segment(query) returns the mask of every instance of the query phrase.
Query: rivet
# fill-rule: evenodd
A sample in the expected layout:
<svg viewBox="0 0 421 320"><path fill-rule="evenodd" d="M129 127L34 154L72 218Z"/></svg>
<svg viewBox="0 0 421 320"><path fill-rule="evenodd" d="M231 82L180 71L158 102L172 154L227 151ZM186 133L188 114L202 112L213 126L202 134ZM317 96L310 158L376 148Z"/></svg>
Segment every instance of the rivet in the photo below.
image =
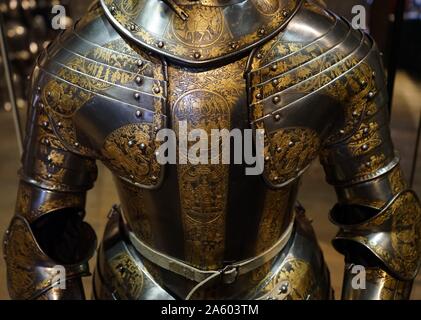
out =
<svg viewBox="0 0 421 320"><path fill-rule="evenodd" d="M116 8L114 5L110 7L110 9L111 13L115 13L116 9Z"/></svg>
<svg viewBox="0 0 421 320"><path fill-rule="evenodd" d="M367 151L369 148L367 144L364 144L362 147L363 151Z"/></svg>
<svg viewBox="0 0 421 320"><path fill-rule="evenodd" d="M133 140L129 140L128 142L128 146L131 147L133 147L135 143Z"/></svg>
<svg viewBox="0 0 421 320"><path fill-rule="evenodd" d="M359 117L359 113L356 111L355 110L352 114L353 117Z"/></svg>
<svg viewBox="0 0 421 320"><path fill-rule="evenodd" d="M282 286L280 288L280 293L282 294L286 294L288 291L289 286L288 283L284 283L286 284L282 284Z"/></svg>
<svg viewBox="0 0 421 320"><path fill-rule="evenodd" d="M370 99L374 98L375 94L374 92L370 91L368 95L369 100Z"/></svg>
<svg viewBox="0 0 421 320"><path fill-rule="evenodd" d="M143 61L139 59L138 61L137 59L137 65L139 68L143 66L144 65Z"/></svg>
<svg viewBox="0 0 421 320"><path fill-rule="evenodd" d="M288 145L290 147L291 147L295 146L295 142L291 141L290 141Z"/></svg>
<svg viewBox="0 0 421 320"><path fill-rule="evenodd" d="M274 71L276 71L278 67L277 64L275 64L271 66L271 70Z"/></svg>
<svg viewBox="0 0 421 320"><path fill-rule="evenodd" d="M141 99L140 98L140 94L136 92L134 95L134 98L137 100Z"/></svg>
<svg viewBox="0 0 421 320"><path fill-rule="evenodd" d="M74 145L75 147L79 147L80 144L77 142L75 142Z"/></svg>
<svg viewBox="0 0 421 320"><path fill-rule="evenodd" d="M372 163L371 165L371 162L367 162L366 165L366 167L371 167Z"/></svg>
<svg viewBox="0 0 421 320"><path fill-rule="evenodd" d="M275 121L280 121L281 119L281 115L280 114L276 114L274 117Z"/></svg>
<svg viewBox="0 0 421 320"><path fill-rule="evenodd" d="M141 118L143 114L142 111L138 110L137 110L135 114L137 118Z"/></svg>
<svg viewBox="0 0 421 320"><path fill-rule="evenodd" d="M278 153L282 151L282 148L281 147L277 147L276 151L278 152Z"/></svg>
<svg viewBox="0 0 421 320"><path fill-rule="evenodd" d="M262 35L266 34L265 33L265 29L263 28L262 28L259 30L259 34Z"/></svg>
<svg viewBox="0 0 421 320"><path fill-rule="evenodd" d="M51 179L52 178L52 174L50 173L47 175L48 179Z"/></svg>
<svg viewBox="0 0 421 320"><path fill-rule="evenodd" d="M262 59L263 55L260 53L258 53L256 57L259 59Z"/></svg>
<svg viewBox="0 0 421 320"><path fill-rule="evenodd" d="M156 181L157 179L157 177L155 176L153 176L151 177L152 181Z"/></svg>
<svg viewBox="0 0 421 320"><path fill-rule="evenodd" d="M256 99L260 100L260 99L264 98L263 97L261 93L257 93L256 95Z"/></svg>
<svg viewBox="0 0 421 320"><path fill-rule="evenodd" d="M49 96L50 98L52 94L49 90L47 93L48 98Z"/></svg>
<svg viewBox="0 0 421 320"><path fill-rule="evenodd" d="M129 177L131 181L132 179L132 182L135 178L134 175L130 175Z"/></svg>
<svg viewBox="0 0 421 320"><path fill-rule="evenodd" d="M200 59L201 55L200 52L195 52L194 55L195 60L196 59Z"/></svg>
<svg viewBox="0 0 421 320"><path fill-rule="evenodd" d="M270 161L270 157L268 156L266 156L265 159L266 162L269 162Z"/></svg>
<svg viewBox="0 0 421 320"><path fill-rule="evenodd" d="M363 131L363 133L367 135L369 132L369 128L364 128Z"/></svg>
<svg viewBox="0 0 421 320"><path fill-rule="evenodd" d="M279 180L279 176L278 178L277 176L273 178L274 181L278 181Z"/></svg>
<svg viewBox="0 0 421 320"><path fill-rule="evenodd" d="M366 81L365 80L361 80L360 83L363 87L364 86L366 85Z"/></svg>
<svg viewBox="0 0 421 320"><path fill-rule="evenodd" d="M39 85L37 88L38 93L39 92L41 92L41 87Z"/></svg>
<svg viewBox="0 0 421 320"><path fill-rule="evenodd" d="M274 104L278 104L280 101L280 97L279 96L275 96L272 100Z"/></svg>
<svg viewBox="0 0 421 320"><path fill-rule="evenodd" d="M138 85L140 85L142 82L142 77L140 76L136 76L135 80Z"/></svg>
<svg viewBox="0 0 421 320"><path fill-rule="evenodd" d="M49 124L49 122L47 121L43 121L42 124L43 127L48 128Z"/></svg>
<svg viewBox="0 0 421 320"><path fill-rule="evenodd" d="M10 234L10 230L8 228L5 233L7 234L5 235L9 235Z"/></svg>
<svg viewBox="0 0 421 320"><path fill-rule="evenodd" d="M136 26L133 24L130 25L130 30L133 31L137 30L136 29Z"/></svg>
<svg viewBox="0 0 421 320"><path fill-rule="evenodd" d="M342 135L346 134L345 133L345 130L342 129L338 132Z"/></svg>
<svg viewBox="0 0 421 320"><path fill-rule="evenodd" d="M147 149L146 148L146 144L142 143L140 145L140 149L143 150Z"/></svg>
<svg viewBox="0 0 421 320"><path fill-rule="evenodd" d="M232 49L236 49L237 48L237 44L235 43L233 43L230 45Z"/></svg>
<svg viewBox="0 0 421 320"><path fill-rule="evenodd" d="M278 79L274 79L272 82L273 85L276 86L277 86L279 82Z"/></svg>
<svg viewBox="0 0 421 320"><path fill-rule="evenodd" d="M161 91L159 87L155 87L153 90L155 94L159 94Z"/></svg>
<svg viewBox="0 0 421 320"><path fill-rule="evenodd" d="M282 13L284 17L287 17L289 15L288 11L284 10L283 11Z"/></svg>
<svg viewBox="0 0 421 320"><path fill-rule="evenodd" d="M165 47L164 46L164 42L163 41L159 41L158 43L158 47L161 48Z"/></svg>
<svg viewBox="0 0 421 320"><path fill-rule="evenodd" d="M374 77L376 77L376 72L374 70L372 73L373 78Z"/></svg>
<svg viewBox="0 0 421 320"><path fill-rule="evenodd" d="M49 146L50 144L50 140L49 139L45 139L44 141L45 145Z"/></svg>
<svg viewBox="0 0 421 320"><path fill-rule="evenodd" d="M53 160L51 156L48 156L47 159L48 162L52 162Z"/></svg>
<svg viewBox="0 0 421 320"><path fill-rule="evenodd" d="M62 122L58 122L57 125L59 128L62 128L63 126Z"/></svg>

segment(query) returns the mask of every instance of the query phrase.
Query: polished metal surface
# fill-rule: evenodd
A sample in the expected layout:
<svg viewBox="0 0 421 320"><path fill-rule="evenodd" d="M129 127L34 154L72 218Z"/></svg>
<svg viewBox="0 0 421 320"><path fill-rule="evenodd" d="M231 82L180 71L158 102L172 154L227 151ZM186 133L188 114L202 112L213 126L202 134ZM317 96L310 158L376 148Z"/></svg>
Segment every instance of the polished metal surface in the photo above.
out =
<svg viewBox="0 0 421 320"><path fill-rule="evenodd" d="M180 16L165 2L156 0L124 1L100 0L108 19L120 32L139 45L176 61L190 65L206 65L238 56L263 43L278 33L294 15L301 5L302 0L272 0L266 1L248 0L216 6L203 5L199 3L184 2L182 6L184 14Z"/></svg>
<svg viewBox="0 0 421 320"><path fill-rule="evenodd" d="M252 29L271 22L255 18L255 23L236 30L252 36L241 46L226 50L227 41L214 42L209 53L195 51L191 60L183 50L198 47L180 44L181 52L171 52L168 41L140 33L138 27L144 25L162 31L167 24L194 40L206 41L213 34L204 15L233 12L237 5L244 5L243 12L251 14L266 2L256 0L218 6L216 1L192 5L172 2L190 14L186 21L175 15L174 8L154 1L103 2L92 7L86 16L51 45L38 60L33 79L32 113L22 171L23 184L31 190L18 192L23 214L35 222L53 219L63 212L83 215L85 194L96 178L96 160L102 161L114 175L126 227L143 243L154 250L198 269L211 272L257 257L271 248L288 232L290 224L295 222L296 230L290 247L285 248L275 260L225 283L197 283L148 261L126 240L121 239L121 219L112 217L104 239L95 278L96 298L127 299L166 298L225 299L250 297L254 299L325 299L331 296L328 273L310 225L300 210L296 220L294 215L300 178L319 155L330 183L336 187L341 207L353 219L344 237L348 241L354 233L371 241L378 228L395 222L406 252L418 252L418 233L407 242L405 206L411 206L411 212L420 212L419 204L409 191L397 199L393 198L406 189L404 180L396 170L398 161L390 138L384 78L378 51L372 39L316 4L304 1L300 8L295 1L269 1L277 9L291 5L296 11L290 10L256 40ZM176 129L176 139L181 139L179 127L184 121L190 129L261 129L265 130L265 169L263 177L244 175L245 165L159 164L155 155L161 144L155 138L161 128ZM419 254L393 258L386 266L406 281L411 281L419 267ZM340 249L352 262L364 260L366 254L355 253L349 244ZM371 250L378 255L397 255L400 245ZM61 203L41 192L37 188L61 193ZM47 204L45 209L33 212L36 201ZM154 24L148 19L161 12L166 13ZM128 19L124 31L114 20ZM121 16L121 9L133 9L132 15ZM148 7L148 17L138 11L144 4ZM151 53L146 39L156 44ZM228 14L224 19L228 25L234 21ZM414 223L419 224L418 215L411 215ZM359 199L363 189L369 197ZM363 217L356 206L365 208ZM384 191L373 190L382 184ZM381 181L386 174L390 182ZM373 218L370 209L377 210Z"/></svg>
<svg viewBox="0 0 421 320"><path fill-rule="evenodd" d="M288 243L287 247L280 252L275 259L254 271L248 276L242 275L232 284L209 283L194 295L192 299L201 299L210 294L205 291L218 291L218 297L225 299L234 299L285 300L322 300L331 298L331 291L329 274L309 222L302 213L298 213L292 237ZM166 291L162 286L170 274L163 269L155 269L152 263L138 253L131 243L127 242L123 236L124 232L121 225L122 221L117 209L113 209L104 236L104 242L100 251L97 268L95 272L94 295L95 299L116 300L124 299L133 300L169 300L186 297L178 294L184 291L186 295L193 286L195 282L190 282L186 289L181 286L171 293ZM262 272L268 275L261 281L257 281L257 275ZM173 278L178 277L174 273Z"/></svg>
<svg viewBox="0 0 421 320"><path fill-rule="evenodd" d="M333 243L338 250L345 253L348 251L347 246L353 243L358 244L367 249L385 265L389 271L393 273L398 278L409 281L413 279L417 276L421 262L421 210L419 200L414 192L409 190L403 190L397 194L387 203L378 212L375 216L364 219L362 222L352 221L346 216L346 212L341 212L341 206L335 207L331 214L332 220L341 228Z"/></svg>
<svg viewBox="0 0 421 320"><path fill-rule="evenodd" d="M364 290L360 290L353 288L352 283L356 273L353 273L353 269L356 265L348 264L345 268L344 288L342 294L342 300L407 300L412 289L412 281L403 281L396 278L380 268L370 268L366 270L367 281L366 281Z"/></svg>
<svg viewBox="0 0 421 320"><path fill-rule="evenodd" d="M20 215L16 215L13 219L4 239L3 243L8 275L8 285L9 293L12 299L39 300L65 300L84 299L84 293L82 285L81 278L90 275L88 261L94 253L95 248L95 244L90 248L84 260L76 263L61 265L63 271L57 268L58 262L50 258L39 245L35 237L27 220ZM95 237L93 230L89 226L87 230L91 237ZM60 281L65 282L65 287L60 286ZM59 273L64 271L64 275ZM86 240L90 240L88 236Z"/></svg>

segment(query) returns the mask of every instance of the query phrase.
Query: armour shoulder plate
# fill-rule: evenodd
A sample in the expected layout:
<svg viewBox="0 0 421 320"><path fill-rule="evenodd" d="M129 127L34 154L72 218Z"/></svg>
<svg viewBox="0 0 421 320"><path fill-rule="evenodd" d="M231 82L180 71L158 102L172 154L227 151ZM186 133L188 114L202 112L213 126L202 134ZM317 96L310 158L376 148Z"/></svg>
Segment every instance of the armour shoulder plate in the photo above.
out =
<svg viewBox="0 0 421 320"><path fill-rule="evenodd" d="M37 62L33 78L33 86L38 88L32 98L32 105L42 108L48 116L48 121L65 148L78 155L100 159L108 166L113 168L121 178L145 187L153 187L158 184L163 174L162 169L153 156L156 149L155 133L166 126L166 106L167 84L164 65L161 61L130 45L112 26L105 17L102 9L97 2L90 10L88 14L71 29L61 35L55 42L51 44Z"/></svg>

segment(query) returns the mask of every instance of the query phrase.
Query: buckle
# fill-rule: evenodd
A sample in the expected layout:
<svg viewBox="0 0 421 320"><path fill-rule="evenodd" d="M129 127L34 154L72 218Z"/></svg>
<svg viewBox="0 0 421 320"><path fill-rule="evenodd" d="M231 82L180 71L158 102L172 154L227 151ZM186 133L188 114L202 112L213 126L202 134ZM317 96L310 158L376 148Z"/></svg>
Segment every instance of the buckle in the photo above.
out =
<svg viewBox="0 0 421 320"><path fill-rule="evenodd" d="M239 274L238 267L234 266L226 266L221 272L223 282L226 284L233 284L237 279Z"/></svg>

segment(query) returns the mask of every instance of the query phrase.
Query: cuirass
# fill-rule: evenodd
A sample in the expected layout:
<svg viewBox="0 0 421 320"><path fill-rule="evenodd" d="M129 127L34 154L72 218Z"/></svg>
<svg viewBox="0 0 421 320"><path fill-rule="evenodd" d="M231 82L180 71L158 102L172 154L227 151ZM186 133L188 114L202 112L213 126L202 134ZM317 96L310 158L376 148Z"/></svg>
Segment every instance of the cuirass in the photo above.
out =
<svg viewBox="0 0 421 320"><path fill-rule="evenodd" d="M294 29L306 15L320 15L314 7L307 5L304 11L288 26L293 30L256 47L251 55L242 55L210 65L178 63L163 56L155 55L124 39L105 20L99 7L76 26L78 32L66 34L49 48L48 53L41 58L36 73L40 73L42 90L36 98L45 108L52 124L68 149L85 156L101 159L115 175L125 218L141 239L159 249L202 268L220 267L226 261L243 259L269 247L279 238L289 221L296 196L297 180L316 157L324 143L341 139L331 132L346 136L360 119L358 112L375 79L358 79L361 83L348 83L363 72L364 60L370 59L372 42L360 33L351 33L345 22L338 20L317 41L307 46L305 37L297 38L298 34ZM243 165L159 164L156 155L161 142L155 140L160 129L171 128L177 133L181 122L187 123L188 130L201 129L210 134L212 129L265 129L265 167L262 177L245 176ZM191 42L190 46L209 47L211 51L202 50L201 57L208 53L214 59L225 53L215 51L208 43L214 34L201 35L187 28L169 33ZM339 106L352 90L366 94L354 102L355 106L349 117ZM320 28L332 23L332 16L321 17ZM186 51L189 46L177 39L171 40ZM329 60L323 56L324 52L336 53ZM213 16L207 8L199 14ZM168 53L169 58L178 51ZM206 23L202 18L203 29Z"/></svg>
<svg viewBox="0 0 421 320"><path fill-rule="evenodd" d="M255 256L274 245L292 221L300 176L320 154L328 165L335 166L334 155L323 155L322 149L348 139L355 134L365 117L374 115L386 99L383 92L384 78L375 45L369 37L352 29L348 23L310 3L298 1L244 1L231 5L241 7L246 14L240 16L229 6L183 5L190 18L184 21L162 4L152 6L148 1L105 1L93 7L88 15L51 45L38 62L33 78L38 86L33 97L33 104L42 107L46 127L50 126L66 149L84 158L101 160L114 174L124 220L137 237L155 249L199 268L213 270L221 268L227 263ZM209 135L212 129L264 130L264 170L262 175L249 176L244 173L246 165L230 164L160 164L157 159L159 147L163 144L155 138L162 129L172 129L179 141L180 123L186 123L188 130L201 129ZM386 150L382 158L369 153L378 143L371 139L339 151L336 156L357 155L368 158L364 168L349 167L332 171L334 176L327 178L336 181L346 180L358 169L362 174L395 157L392 150ZM75 178L60 176L60 171L49 174L49 181ZM374 122L362 131L362 136L378 128ZM240 20L247 17L256 23L245 26ZM302 28L308 21L313 24L311 28ZM386 119L378 118L376 123L384 123Z"/></svg>
<svg viewBox="0 0 421 320"><path fill-rule="evenodd" d="M100 0L92 5L85 16L48 46L38 60L33 75L24 151L15 214L3 240L10 296L19 299L84 299L82 277L89 276L89 259L94 255L97 244L94 230L84 221L87 190L92 188L97 176L96 162L100 161L112 172L120 201L112 207L97 254L97 264L93 279L93 298L98 299L240 299L297 300L328 299L333 297L328 270L311 224L297 198L300 180L311 164L319 157L328 182L336 189L338 201L330 213L330 219L340 229L332 245L346 256L343 299L404 299L409 297L412 284L421 265L421 211L418 198L405 182L390 135L387 90L380 54L371 37L323 7L318 1L291 0ZM365 290L355 289L355 266L365 268L367 286ZM67 288L61 289L62 271Z"/></svg>

